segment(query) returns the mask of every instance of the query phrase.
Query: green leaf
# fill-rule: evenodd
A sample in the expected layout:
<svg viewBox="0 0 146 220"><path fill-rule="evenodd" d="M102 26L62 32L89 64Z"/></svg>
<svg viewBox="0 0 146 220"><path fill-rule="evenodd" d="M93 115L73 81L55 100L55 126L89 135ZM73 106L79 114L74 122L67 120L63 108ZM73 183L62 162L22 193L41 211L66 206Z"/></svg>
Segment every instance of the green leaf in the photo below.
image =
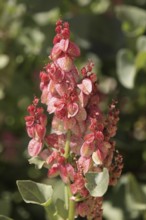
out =
<svg viewBox="0 0 146 220"><path fill-rule="evenodd" d="M87 182L85 186L88 190L89 191L91 196L96 197L102 197L105 193L107 190L109 183L109 173L106 167L105 169L104 167L103 172L98 173L90 172L85 175Z"/></svg>
<svg viewBox="0 0 146 220"><path fill-rule="evenodd" d="M143 33L145 31L146 27L146 11L137 7L125 5L115 6L115 11L120 20L124 21L123 22L123 27L124 31L128 33L131 36L136 36Z"/></svg>
<svg viewBox="0 0 146 220"><path fill-rule="evenodd" d="M128 181L126 185L126 199L128 207L132 209L139 210L146 210L146 196L143 191L141 185L139 184L134 176L135 175L129 174L128 177Z"/></svg>
<svg viewBox="0 0 146 220"><path fill-rule="evenodd" d="M35 157L31 157L33 158L29 159L29 163L31 164L35 164L36 168L41 169L45 163L46 162L39 157L37 156Z"/></svg>
<svg viewBox="0 0 146 220"><path fill-rule="evenodd" d="M2 215L0 215L0 220L14 220L6 216Z"/></svg>
<svg viewBox="0 0 146 220"><path fill-rule="evenodd" d="M87 0L81 1L83 0L77 0L77 3L80 4L78 5L83 7L89 5L90 4L92 0Z"/></svg>
<svg viewBox="0 0 146 220"><path fill-rule="evenodd" d="M50 203L50 205L46 207L45 206L46 215L46 219L50 220L63 220L59 218L58 219L59 215L58 217L56 207L54 203ZM48 218L49 216L49 219Z"/></svg>
<svg viewBox="0 0 146 220"><path fill-rule="evenodd" d="M44 25L48 25L48 23L53 23L53 25L56 21L57 20L58 20L60 15L60 11L58 7L54 8L46 12L42 12L36 13L33 17L34 21L38 24L42 26Z"/></svg>
<svg viewBox="0 0 146 220"><path fill-rule="evenodd" d="M122 49L118 52L117 57L117 73L119 81L120 81L123 86L129 89L132 89L134 86L134 82L136 74L135 62L134 57L131 51L127 49Z"/></svg>
<svg viewBox="0 0 146 220"><path fill-rule="evenodd" d="M144 51L142 52L137 54L135 62L136 66L136 67L138 70L141 69L146 69L146 51Z"/></svg>
<svg viewBox="0 0 146 220"><path fill-rule="evenodd" d="M40 205L44 206L48 206L51 203L53 191L52 186L40 183L38 183L28 180L18 180L17 183L19 191L23 199L26 203L31 203Z"/></svg>
<svg viewBox="0 0 146 220"><path fill-rule="evenodd" d="M56 202L55 206L56 204L57 214L63 218L63 219L67 219L68 213L69 212L65 209L65 205L63 200L59 199L58 198Z"/></svg>
<svg viewBox="0 0 146 220"><path fill-rule="evenodd" d="M0 54L0 69L2 69L6 67L9 62L9 58L8 55L2 54Z"/></svg>
<svg viewBox="0 0 146 220"><path fill-rule="evenodd" d="M47 207L47 208L50 214L51 212L52 214L56 212L57 214L58 215L59 215L61 219L58 220L65 219L67 219L67 214L68 214L66 209L65 208L65 186L63 182L62 180L61 182L61 180L57 178L52 178L54 179L48 179L47 182L50 186L51 184L54 190L52 198L52 201L51 206ZM52 203L55 207L55 209L52 205Z"/></svg>
<svg viewBox="0 0 146 220"><path fill-rule="evenodd" d="M110 4L110 0L100 0L93 2L91 5L91 9L93 13L97 13L98 14L103 13L109 8Z"/></svg>
<svg viewBox="0 0 146 220"><path fill-rule="evenodd" d="M136 45L137 49L139 52L146 51L146 36L140 36L137 40Z"/></svg>

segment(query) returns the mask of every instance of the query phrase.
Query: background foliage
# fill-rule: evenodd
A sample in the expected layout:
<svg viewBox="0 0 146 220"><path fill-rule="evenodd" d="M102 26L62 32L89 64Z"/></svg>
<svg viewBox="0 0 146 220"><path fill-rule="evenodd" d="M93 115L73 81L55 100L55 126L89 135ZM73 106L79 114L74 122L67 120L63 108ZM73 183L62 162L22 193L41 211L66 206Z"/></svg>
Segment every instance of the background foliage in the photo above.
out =
<svg viewBox="0 0 146 220"><path fill-rule="evenodd" d="M29 179L40 182L44 182L47 175L46 171L36 170L33 166L28 164L27 148L28 138L26 135L23 118L26 113L26 108L33 98L33 94L39 95L39 72L47 61L52 44L55 22L60 17L70 22L73 40L81 47L82 57L77 61L80 68L88 59L92 59L95 63L95 68L100 82L100 86L105 95L105 103L108 104L113 97L119 100L120 118L118 133L116 137L117 145L124 158L124 170L121 178L117 186L109 189L106 195L104 205L104 220L146 220L146 0L74 0L70 1L64 0L1 0L0 3L0 180L0 220L2 215L6 215L16 220L22 220L45 219L44 210L33 205L24 204L16 186L16 179Z"/></svg>

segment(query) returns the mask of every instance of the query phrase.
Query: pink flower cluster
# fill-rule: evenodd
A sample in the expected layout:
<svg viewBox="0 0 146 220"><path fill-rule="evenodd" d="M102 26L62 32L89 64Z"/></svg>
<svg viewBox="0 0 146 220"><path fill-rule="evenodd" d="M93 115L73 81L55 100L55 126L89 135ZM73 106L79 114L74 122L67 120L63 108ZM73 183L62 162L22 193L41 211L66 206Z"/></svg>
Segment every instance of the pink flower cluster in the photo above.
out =
<svg viewBox="0 0 146 220"><path fill-rule="evenodd" d="M47 116L42 112L44 112L43 108L38 108L37 105L39 101L40 100L35 97L32 105L28 106L28 108L29 116L27 116L25 117L27 133L28 133L28 136L32 138L29 143L28 148L28 152L31 157L38 155L41 151L42 150L43 142L46 132Z"/></svg>
<svg viewBox="0 0 146 220"><path fill-rule="evenodd" d="M119 112L116 108L116 104L114 100L109 109L109 112L106 117L101 111L99 106L101 97L97 82L96 75L92 70L94 65L91 61L79 71L73 62L80 54L80 50L77 45L70 40L70 35L69 24L60 20L56 24L56 35L53 41L54 45L49 57L50 61L40 73L40 88L42 92L41 98L41 102L47 106L47 114L53 114L52 127L51 133L46 132L47 117L42 108L38 107L38 99L34 98L33 104L28 107L29 116L25 116L27 132L31 139L28 146L28 152L31 157L37 156L44 160L48 168L48 176L51 177L60 176L65 184L69 184L73 196L72 200L80 197L81 201L77 203L76 208L77 215L90 217L92 212L92 219L98 220L102 219L102 212L101 208L102 204L102 198L92 198L85 186L86 181L85 174L90 171L99 173L105 167L109 170L110 178L109 184L115 184L120 175L123 166L122 162L122 158L115 150L115 143L111 139L116 133ZM116 159L120 157L120 162ZM116 160L116 164L112 162Z"/></svg>

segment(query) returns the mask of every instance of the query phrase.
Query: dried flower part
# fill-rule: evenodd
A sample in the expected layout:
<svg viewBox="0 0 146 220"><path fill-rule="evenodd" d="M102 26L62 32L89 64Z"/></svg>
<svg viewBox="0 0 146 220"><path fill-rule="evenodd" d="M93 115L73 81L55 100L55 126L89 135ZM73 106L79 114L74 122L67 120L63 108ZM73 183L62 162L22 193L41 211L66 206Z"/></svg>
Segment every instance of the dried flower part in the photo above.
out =
<svg viewBox="0 0 146 220"><path fill-rule="evenodd" d="M115 142L112 141L112 137L116 135L117 123L119 119L119 112L116 107L116 101L113 101L109 108L107 116L100 110L101 94L98 88L97 78L96 74L92 72L94 65L92 61L89 61L86 66L79 71L74 63L75 59L80 55L80 50L76 44L70 41L70 31L68 23L58 19L56 26L56 35L53 40L54 45L50 54L48 63L40 73L40 80L41 100L42 104L46 105L46 115L43 109L38 107L38 99L34 98L33 104L28 107L28 111L29 115L25 117L27 133L31 139L28 146L28 152L31 157L37 156L44 160L44 166L48 168L48 177L52 178L59 175L64 183L70 186L72 197L77 203L76 208L76 214L89 219L98 220L102 220L102 197L97 197L98 194L102 195L105 193L94 193L94 187L91 189L92 193L88 190L87 185L93 186L99 189L97 181L100 181L101 188L103 180L104 189L100 192L105 192L109 184L114 185L121 174L123 166L122 156L115 149ZM53 114L52 125L52 133L48 134L46 130L47 120L47 114ZM87 174L92 175L94 182L88 184ZM102 177L102 181L97 179L98 176ZM106 169L106 178L104 174Z"/></svg>
<svg viewBox="0 0 146 220"><path fill-rule="evenodd" d="M89 198L82 202L79 202L77 205L76 210L77 214L81 216L82 217L87 217L87 219L98 220L102 220L102 198L95 198L89 197Z"/></svg>
<svg viewBox="0 0 146 220"><path fill-rule="evenodd" d="M110 175L110 185L116 185L117 181L121 175L121 174L123 167L123 159L121 154L118 154L120 153L116 151L114 156L113 159L112 163L109 169Z"/></svg>

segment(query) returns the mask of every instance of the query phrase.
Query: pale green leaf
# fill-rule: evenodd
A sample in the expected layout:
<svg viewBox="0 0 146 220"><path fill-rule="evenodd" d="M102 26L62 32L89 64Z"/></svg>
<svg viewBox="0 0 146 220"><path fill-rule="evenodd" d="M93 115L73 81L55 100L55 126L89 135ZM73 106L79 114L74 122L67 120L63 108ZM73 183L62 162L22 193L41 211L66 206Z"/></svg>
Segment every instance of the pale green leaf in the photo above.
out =
<svg viewBox="0 0 146 220"><path fill-rule="evenodd" d="M123 23L123 27L124 31L125 31L132 36L136 36L143 33L145 31L146 27L146 11L137 7L133 6L124 5L120 5L115 7L115 11L120 20L121 19Z"/></svg>
<svg viewBox="0 0 146 220"><path fill-rule="evenodd" d="M146 36L141 36L137 39L136 46L138 51L141 52L146 51Z"/></svg>
<svg viewBox="0 0 146 220"><path fill-rule="evenodd" d="M142 189L141 185L139 184L134 176L135 175L129 174L128 177L128 181L126 185L126 198L127 204L130 209L140 210L142 211L146 210L146 196L143 190Z"/></svg>
<svg viewBox="0 0 146 220"><path fill-rule="evenodd" d="M42 32L37 28L25 28L19 37L18 40L21 45L23 45L24 49L26 53L37 54L39 53L42 47L43 41L44 43L45 36L43 32Z"/></svg>
<svg viewBox="0 0 146 220"><path fill-rule="evenodd" d="M61 219L60 219L58 215L57 216L57 212L55 204L53 202L51 203L50 204L50 205L46 207L45 208L45 209L47 216L46 214L47 220L49 215L49 220L63 220Z"/></svg>
<svg viewBox="0 0 146 220"><path fill-rule="evenodd" d="M98 173L90 172L85 175L87 182L85 186L88 190L89 191L91 196L96 197L102 197L104 195L108 188L109 182L109 173L107 169L108 168L104 168L102 172Z"/></svg>
<svg viewBox="0 0 146 220"><path fill-rule="evenodd" d="M34 21L38 23L38 24L44 26L42 25L47 25L49 23L53 23L53 25L56 21L57 20L59 19L60 14L60 10L57 6L56 8L53 8L53 9L46 12L42 12L36 13L33 17Z"/></svg>
<svg viewBox="0 0 146 220"><path fill-rule="evenodd" d="M85 1L81 0L77 0L77 3L81 6L83 7L89 5L90 4L92 0L83 0Z"/></svg>
<svg viewBox="0 0 146 220"><path fill-rule="evenodd" d="M139 70L140 69L146 69L146 51L145 51L138 53L136 57L135 64L136 64L136 68Z"/></svg>
<svg viewBox="0 0 146 220"><path fill-rule="evenodd" d="M58 198L55 205L56 205L57 214L63 218L63 219L67 219L68 213L69 212L65 209L65 205L63 200L59 199Z"/></svg>
<svg viewBox="0 0 146 220"><path fill-rule="evenodd" d="M38 183L28 180L18 180L17 183L19 191L23 199L26 203L31 203L40 205L45 206L49 205L51 203L53 191L52 186L40 183Z"/></svg>
<svg viewBox="0 0 146 220"><path fill-rule="evenodd" d="M54 213L58 214L57 215L58 216L57 220L62 220L67 219L67 211L65 207L65 197L64 199L65 193L64 185L63 181L60 181L62 180L58 178L54 178L52 179L48 179L46 183L50 185L52 185L52 186L54 190L52 198L52 203L49 205L50 206L45 208L47 209L49 213L52 217L50 217L50 220L54 219L54 218L56 215L54 216Z"/></svg>
<svg viewBox="0 0 146 220"><path fill-rule="evenodd" d="M4 54L0 54L0 69L2 69L6 67L9 62L9 57L8 56Z"/></svg>
<svg viewBox="0 0 146 220"><path fill-rule="evenodd" d="M110 0L100 0L93 2L91 5L91 9L93 13L97 13L98 14L103 13L109 8L110 4Z"/></svg>
<svg viewBox="0 0 146 220"><path fill-rule="evenodd" d="M34 158L33 156L30 160L29 158L29 163L31 164L33 164L37 167L35 168L41 169L43 166L45 162L45 161L40 158L41 157L36 156Z"/></svg>
<svg viewBox="0 0 146 220"><path fill-rule="evenodd" d="M134 82L136 74L135 62L134 57L131 51L127 49L122 49L118 52L117 57L117 73L119 81L120 81L123 86L129 89L132 89L134 86Z"/></svg>

